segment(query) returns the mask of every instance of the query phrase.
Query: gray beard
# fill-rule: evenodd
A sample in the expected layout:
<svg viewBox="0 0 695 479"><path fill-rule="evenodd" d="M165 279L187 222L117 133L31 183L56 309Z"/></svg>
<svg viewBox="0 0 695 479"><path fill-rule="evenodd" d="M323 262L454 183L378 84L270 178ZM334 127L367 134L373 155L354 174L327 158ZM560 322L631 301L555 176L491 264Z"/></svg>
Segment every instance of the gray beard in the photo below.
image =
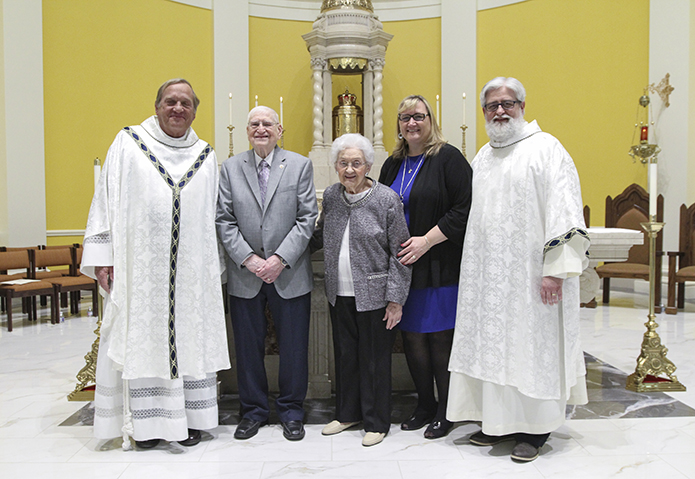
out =
<svg viewBox="0 0 695 479"><path fill-rule="evenodd" d="M487 121L485 127L490 140L496 143L503 143L515 137L525 126L526 122L522 115L521 117L515 118L509 117L509 121L505 123L500 123L492 121Z"/></svg>

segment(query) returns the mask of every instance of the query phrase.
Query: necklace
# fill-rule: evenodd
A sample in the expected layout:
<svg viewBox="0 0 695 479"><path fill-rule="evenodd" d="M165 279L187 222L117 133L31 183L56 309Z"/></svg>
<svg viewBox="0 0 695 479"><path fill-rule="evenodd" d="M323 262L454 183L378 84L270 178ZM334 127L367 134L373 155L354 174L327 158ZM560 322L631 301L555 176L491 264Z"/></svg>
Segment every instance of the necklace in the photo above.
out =
<svg viewBox="0 0 695 479"><path fill-rule="evenodd" d="M419 170L423 162L424 158L424 153L419 156L418 163L415 172L411 177L407 184L406 184L404 189L404 181L406 173L406 163L409 163L407 156L403 164L403 174L401 179L401 183L399 191L399 195L402 202L404 201L404 191L408 190ZM408 172L409 173L413 172L411 167Z"/></svg>

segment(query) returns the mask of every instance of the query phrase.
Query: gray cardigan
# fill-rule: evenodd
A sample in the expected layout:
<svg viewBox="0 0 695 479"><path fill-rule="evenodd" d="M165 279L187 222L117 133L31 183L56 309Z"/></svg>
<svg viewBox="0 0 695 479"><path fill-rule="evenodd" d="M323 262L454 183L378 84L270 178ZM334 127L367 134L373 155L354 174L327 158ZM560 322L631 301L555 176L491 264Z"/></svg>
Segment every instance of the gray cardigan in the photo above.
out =
<svg viewBox="0 0 695 479"><path fill-rule="evenodd" d="M350 219L349 250L357 311L370 311L385 307L388 302L404 304L408 296L411 279L411 268L400 263L396 256L404 242L410 237L403 211L403 207L396 192L372 179L373 184L365 197L350 205L345 198L343 185L336 183L325 190L323 197L323 209L312 239L312 246L319 250L323 246L325 262L325 286L327 298L331 305L335 305L338 280L338 258L345 229Z"/></svg>

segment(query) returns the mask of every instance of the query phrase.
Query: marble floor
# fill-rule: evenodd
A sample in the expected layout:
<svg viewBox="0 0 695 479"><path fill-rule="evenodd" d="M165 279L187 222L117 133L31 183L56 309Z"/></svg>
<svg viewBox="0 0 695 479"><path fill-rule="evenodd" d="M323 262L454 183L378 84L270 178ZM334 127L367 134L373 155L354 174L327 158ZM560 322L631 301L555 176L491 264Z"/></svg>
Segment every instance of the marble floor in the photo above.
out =
<svg viewBox="0 0 695 479"><path fill-rule="evenodd" d="M94 337L95 319L84 315L67 317L63 323L51 326L46 309L37 323L29 323L20 312L15 314L14 331L8 334L5 314L0 315L0 478L73 478L83 476L102 479L128 479L149 477L250 479L289 478L486 478L503 477L526 478L695 478L695 304L686 304L686 311L673 316L658 314L659 333L681 383L688 387L688 392L637 394L624 390L624 377L633 371L647 320L646 300L642 295L625 292L612 294L610 307L581 310L582 341L587 360L590 404L577 408L568 408L569 421L551 436L538 459L528 464L516 464L508 458L513 443L504 443L491 448L471 446L466 439L479 428L473 423L461 423L445 438L433 441L422 438L422 432L403 432L396 423L382 444L369 448L361 446L362 430L350 430L329 438L320 434L327 404L320 402L313 403L305 440L298 442L286 442L278 425L265 427L250 441L234 441L234 398L225 398L221 406L226 424L204 434L204 441L189 449L167 442L150 451L121 451L119 440L101 442L92 438L88 403L67 401L66 396L75 388L75 374L81 369ZM406 410L412 395L397 395L394 417Z"/></svg>

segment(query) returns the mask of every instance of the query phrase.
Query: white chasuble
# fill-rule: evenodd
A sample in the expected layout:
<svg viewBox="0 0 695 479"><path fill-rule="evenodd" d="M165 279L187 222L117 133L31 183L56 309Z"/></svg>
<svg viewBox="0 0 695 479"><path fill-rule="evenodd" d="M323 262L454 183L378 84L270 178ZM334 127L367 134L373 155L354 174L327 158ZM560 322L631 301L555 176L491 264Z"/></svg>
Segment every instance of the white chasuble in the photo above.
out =
<svg viewBox="0 0 695 479"><path fill-rule="evenodd" d="M589 244L583 218L580 186L577 171L569 154L553 136L542 132L535 121L524 127L521 133L504 145L485 145L473 161L472 202L462 257L455 335L449 367L452 372L452 388L449 399L450 411L457 408L455 377L458 373L469 379L509 388L520 405L528 400L559 401L564 421L564 402L578 381L584 382L585 366L579 340L579 276L588 263L586 254ZM543 304L540 297L541 281L544 275L564 278L561 303L552 306ZM449 419L462 420L458 417L448 415ZM501 431L488 429L490 434Z"/></svg>
<svg viewBox="0 0 695 479"><path fill-rule="evenodd" d="M82 271L94 278L94 266L114 266L114 282L105 304L101 334L108 337L108 356L125 379L158 378L169 380L185 376L201 380L209 374L230 367L220 277L220 265L215 226L215 215L218 190L218 167L214 151L190 129L183 138L171 138L160 129L157 119L154 115L141 124L119 132L108 152L92 203L85 235Z"/></svg>

